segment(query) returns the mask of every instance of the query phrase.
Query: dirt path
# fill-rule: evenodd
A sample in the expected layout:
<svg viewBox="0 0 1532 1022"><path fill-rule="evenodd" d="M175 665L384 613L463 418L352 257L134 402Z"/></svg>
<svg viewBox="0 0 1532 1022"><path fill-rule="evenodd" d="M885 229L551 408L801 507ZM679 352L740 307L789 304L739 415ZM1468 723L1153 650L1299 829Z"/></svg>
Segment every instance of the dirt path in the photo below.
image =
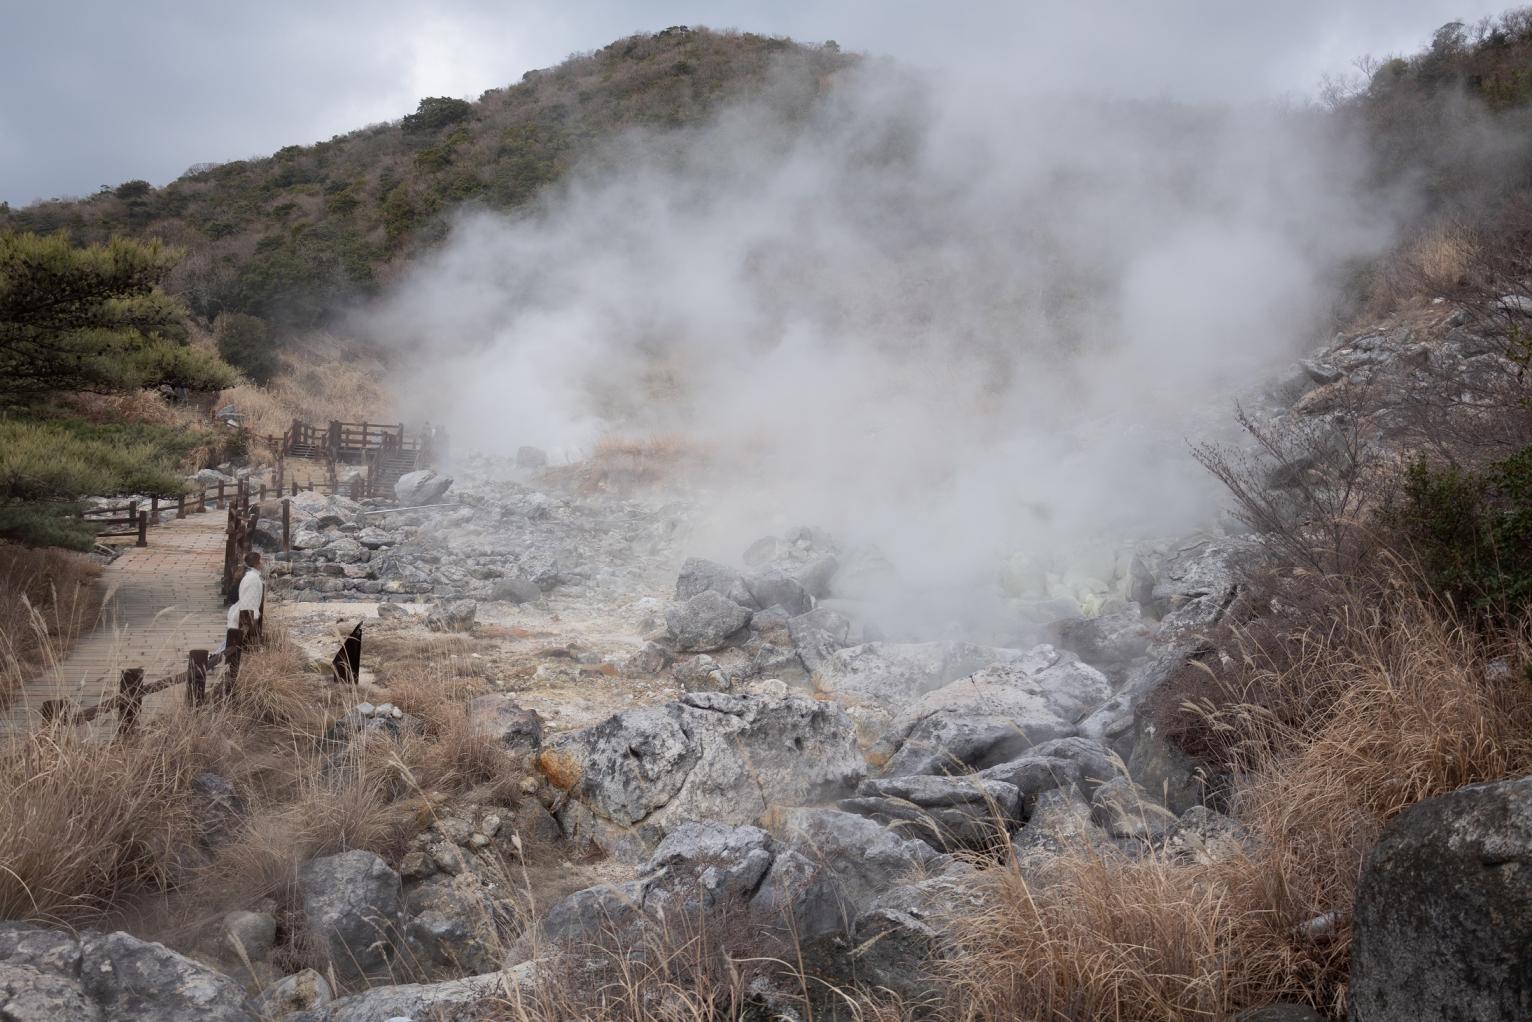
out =
<svg viewBox="0 0 1532 1022"><path fill-rule="evenodd" d="M196 648L216 649L224 641L226 610L219 591L226 537L226 517L223 511L210 510L152 528L147 548L129 547L103 571L98 583L105 593L101 615L94 629L80 639L68 657L44 675L26 684L7 712L6 723L12 726L40 719L40 708L47 699L69 698L87 706L116 691L121 670L142 666L149 681L184 669L188 650Z"/></svg>

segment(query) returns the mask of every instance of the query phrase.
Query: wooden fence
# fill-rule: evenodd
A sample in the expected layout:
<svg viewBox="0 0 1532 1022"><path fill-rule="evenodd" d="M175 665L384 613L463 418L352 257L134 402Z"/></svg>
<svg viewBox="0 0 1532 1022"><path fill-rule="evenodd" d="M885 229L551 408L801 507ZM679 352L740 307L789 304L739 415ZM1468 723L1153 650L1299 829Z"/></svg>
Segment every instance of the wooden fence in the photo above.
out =
<svg viewBox="0 0 1532 1022"><path fill-rule="evenodd" d="M316 457L326 454L342 462L359 462L370 450L387 449L416 453L421 449L421 441L408 435L403 424L386 424L332 420L327 426L319 428L296 419L282 438L282 448L288 455Z"/></svg>
<svg viewBox="0 0 1532 1022"><path fill-rule="evenodd" d="M186 670L148 682L142 667L121 670L117 695L87 707L79 707L70 700L49 700L41 706L44 723L85 724L113 711L118 714L117 735L125 738L135 730L146 697L179 685L186 685L185 697L188 707L202 706L209 700L208 681L210 673L220 665L226 668L222 683L212 695L221 699L231 698L235 694L243 651L258 647L263 640L264 601L260 618L250 611L241 611L239 628L228 630L224 649L215 653L201 648L188 651ZM332 660L332 669L338 681L354 684L359 680L362 625L359 621Z"/></svg>
<svg viewBox="0 0 1532 1022"><path fill-rule="evenodd" d="M247 480L225 481L183 494L172 499L153 495L147 502L136 500L117 505L86 509L77 515L80 519L103 528L97 534L98 538L132 536L136 538L135 546L147 546L149 530L160 523L161 513L174 506L176 519L184 518L193 513L205 512L210 504L229 508L234 502L247 504L251 485ZM267 489L262 483L259 491L263 500Z"/></svg>

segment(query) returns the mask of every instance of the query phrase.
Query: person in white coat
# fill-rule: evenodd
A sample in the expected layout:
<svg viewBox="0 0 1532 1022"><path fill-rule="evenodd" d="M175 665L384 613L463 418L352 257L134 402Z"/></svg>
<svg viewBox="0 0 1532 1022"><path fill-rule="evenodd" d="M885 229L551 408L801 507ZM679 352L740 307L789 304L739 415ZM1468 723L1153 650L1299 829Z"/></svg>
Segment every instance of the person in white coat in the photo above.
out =
<svg viewBox="0 0 1532 1022"><path fill-rule="evenodd" d="M227 628L232 631L239 628L241 611L251 611L255 620L259 620L264 596L265 582L261 572L262 560L260 552L250 551L244 558L245 567L239 584L237 601L229 607L226 624Z"/></svg>

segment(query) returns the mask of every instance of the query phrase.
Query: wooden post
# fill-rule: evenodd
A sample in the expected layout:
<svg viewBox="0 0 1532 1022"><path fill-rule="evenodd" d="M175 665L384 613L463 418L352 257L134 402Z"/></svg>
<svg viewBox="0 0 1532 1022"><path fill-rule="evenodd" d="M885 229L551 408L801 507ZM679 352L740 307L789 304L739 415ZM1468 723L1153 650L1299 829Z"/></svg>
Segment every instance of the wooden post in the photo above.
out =
<svg viewBox="0 0 1532 1022"><path fill-rule="evenodd" d="M297 480L295 477L291 482L291 496L297 496L299 491L299 485Z"/></svg>
<svg viewBox="0 0 1532 1022"><path fill-rule="evenodd" d="M118 735L123 738L134 730L141 709L143 697L144 669L140 667L122 670L120 679Z"/></svg>
<svg viewBox="0 0 1532 1022"><path fill-rule="evenodd" d="M188 658L186 696L188 705L195 707L203 704L206 699L206 682L208 671L209 650L203 649L194 649L189 652Z"/></svg>
<svg viewBox="0 0 1532 1022"><path fill-rule="evenodd" d="M150 516L151 524L155 525L159 525L159 498L156 494L151 497L151 503Z"/></svg>
<svg viewBox="0 0 1532 1022"><path fill-rule="evenodd" d="M264 483L262 483L259 488L257 498L257 502L264 501L266 496L266 487Z"/></svg>
<svg viewBox="0 0 1532 1022"><path fill-rule="evenodd" d="M147 537L149 525L149 511L139 511L137 518L137 537L135 545L141 548L147 546Z"/></svg>
<svg viewBox="0 0 1532 1022"><path fill-rule="evenodd" d="M283 550L284 554L290 554L291 531L290 512L290 499L284 498L282 501L282 522Z"/></svg>
<svg viewBox="0 0 1532 1022"><path fill-rule="evenodd" d="M217 499L221 506L225 499L225 484L224 480L220 479L217 485Z"/></svg>
<svg viewBox="0 0 1532 1022"><path fill-rule="evenodd" d="M186 518L186 496L183 491L178 497L176 515L177 520Z"/></svg>
<svg viewBox="0 0 1532 1022"><path fill-rule="evenodd" d="M231 507L227 512L225 558L225 563L221 589L224 594L230 596L234 595L234 588L233 581L238 559L237 533L238 529L238 519L236 511Z"/></svg>
<svg viewBox="0 0 1532 1022"><path fill-rule="evenodd" d="M226 629L225 655L224 659L226 670L224 683L219 692L220 697L227 698L232 696L236 686L242 655L242 637L240 628Z"/></svg>
<svg viewBox="0 0 1532 1022"><path fill-rule="evenodd" d="M136 527L139 515L138 516L139 505L137 501L131 501L128 506L128 520L127 524L131 527Z"/></svg>

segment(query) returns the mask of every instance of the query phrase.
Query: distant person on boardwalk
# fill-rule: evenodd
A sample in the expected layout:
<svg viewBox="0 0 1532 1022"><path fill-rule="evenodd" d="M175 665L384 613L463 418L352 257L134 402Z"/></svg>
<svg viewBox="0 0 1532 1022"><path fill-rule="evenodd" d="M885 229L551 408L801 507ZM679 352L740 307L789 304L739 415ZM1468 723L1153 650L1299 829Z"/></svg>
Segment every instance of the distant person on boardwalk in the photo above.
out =
<svg viewBox="0 0 1532 1022"><path fill-rule="evenodd" d="M237 600L229 608L226 625L230 631L238 630L240 613L247 610L252 612L253 619L259 622L264 595L265 583L261 572L262 560L260 553L252 550L245 555L243 572L239 583Z"/></svg>

